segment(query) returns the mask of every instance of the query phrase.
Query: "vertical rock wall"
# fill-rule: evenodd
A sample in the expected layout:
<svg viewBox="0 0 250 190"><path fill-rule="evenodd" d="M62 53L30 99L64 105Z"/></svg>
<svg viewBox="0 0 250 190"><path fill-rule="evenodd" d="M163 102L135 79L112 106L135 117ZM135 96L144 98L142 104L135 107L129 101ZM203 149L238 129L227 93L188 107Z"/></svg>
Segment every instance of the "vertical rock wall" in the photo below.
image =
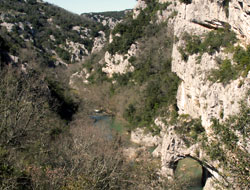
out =
<svg viewBox="0 0 250 190"><path fill-rule="evenodd" d="M246 98L250 106L250 98L245 96L250 89L250 72L246 78L242 77L230 82L226 85L219 83L213 83L207 79L208 74L212 69L219 68L215 58L219 57L223 59L227 58L231 59L233 54L227 54L222 51L213 55L203 54L200 63L196 63L198 55L189 56L188 62L183 61L180 53L178 49L185 44L181 39L184 32L197 35L201 35L214 29L223 27L227 22L231 27L231 29L235 31L242 47L250 44L250 0L230 0L228 6L225 5L223 0L192 0L192 4L186 4L182 3L178 0L174 1L166 0L159 0L160 3L172 2L168 9L159 14L158 17L160 22L166 21L170 15L169 11L174 11L179 14L175 17L167 22L174 25L174 37L181 40L176 41L173 47L172 60L172 71L176 73L182 80L178 90L177 99L177 103L179 110L179 114L187 114L194 118L200 118L208 136L212 138L211 119L216 118L221 121L225 120L228 116L237 114L240 109L239 101ZM207 156L199 149L199 145L194 145L188 148L184 145L182 140L174 133L173 127L166 126L157 119L156 124L166 130L162 134L162 142L155 151L155 155L161 155L162 165L163 172L168 175L173 175L173 164L184 157L190 156L202 160ZM213 179L209 179L204 189L217 189L212 183L215 179L225 184L227 183L222 176L223 169L219 167L218 161L214 162L210 161L206 163L208 171L213 175Z"/></svg>

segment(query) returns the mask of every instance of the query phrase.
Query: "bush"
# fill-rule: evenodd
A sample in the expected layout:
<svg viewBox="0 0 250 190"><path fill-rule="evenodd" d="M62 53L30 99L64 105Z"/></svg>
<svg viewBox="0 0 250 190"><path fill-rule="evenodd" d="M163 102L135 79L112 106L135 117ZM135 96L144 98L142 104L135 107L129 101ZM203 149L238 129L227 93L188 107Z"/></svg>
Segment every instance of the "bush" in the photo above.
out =
<svg viewBox="0 0 250 190"><path fill-rule="evenodd" d="M60 58L61 58L68 63L69 61L70 63L71 57L71 56L69 52L61 48L57 47L56 50L56 52Z"/></svg>
<svg viewBox="0 0 250 190"><path fill-rule="evenodd" d="M145 29L149 24L150 26L150 22L154 17L157 11L166 9L169 4L170 3L159 4L156 0L152 0L147 2L147 8L141 11L137 18L133 19L132 17L128 17L124 22L117 24L113 31L112 30L112 34L114 37L113 42L108 45L107 49L112 55L116 53L116 52L122 54L127 53L127 51L134 42L140 38L145 35ZM122 35L119 37L114 34L118 34Z"/></svg>
<svg viewBox="0 0 250 190"><path fill-rule="evenodd" d="M238 78L240 76L246 77L247 76L249 71L250 71L250 47L249 45L245 51L241 46L240 48L239 46L235 48L234 53L233 59L237 64L232 65L231 61L227 59L225 60L219 60L217 61L219 65L219 69L216 69L212 70L208 78L210 80L213 82L220 82L224 84L227 84L230 80L234 80Z"/></svg>
<svg viewBox="0 0 250 190"><path fill-rule="evenodd" d="M195 35L191 35L185 32L182 38L185 42L185 47L180 47L179 50L181 54L184 61L187 61L189 55L199 54L201 56L205 53L207 52L208 54L212 55L217 52L219 52L221 47L231 47L235 42L236 44L236 37L235 33L226 28L224 29L219 29L215 31L212 31L206 34L205 35L203 40L201 37Z"/></svg>
<svg viewBox="0 0 250 190"><path fill-rule="evenodd" d="M189 145L194 144L198 142L199 142L199 138L205 131L201 123L201 119L192 119L188 116L183 116L181 115L179 119L178 117L179 123L175 129L175 130L180 136L183 139L187 146L191 146Z"/></svg>
<svg viewBox="0 0 250 190"><path fill-rule="evenodd" d="M65 88L57 81L50 79L47 78L48 85L52 98L50 101L50 107L56 111L62 119L66 120L67 121L71 121L74 114L77 112L78 108L76 100L73 99L70 93L70 90Z"/></svg>
<svg viewBox="0 0 250 190"><path fill-rule="evenodd" d="M234 186L244 189L249 186L249 154L246 149L242 148L240 144L244 144L248 142L249 131L250 129L249 121L249 117L250 109L246 106L246 102L242 102L240 111L238 115L230 116L225 122L221 123L215 119L213 121L213 125L211 126L215 134L214 137L216 138L211 142L208 143L206 139L203 143L203 147L212 160L219 160L224 170L227 171L227 177L234 179L234 184L228 184L234 188L232 189L238 189ZM242 135L238 136L239 132Z"/></svg>
<svg viewBox="0 0 250 190"><path fill-rule="evenodd" d="M242 74L245 78L250 70L250 46L247 47L245 51L242 47L238 46L239 47L236 47L233 58L234 60L237 64L236 66L235 66L238 71L239 69L239 72L243 72L239 74Z"/></svg>
<svg viewBox="0 0 250 190"><path fill-rule="evenodd" d="M230 60L227 59L220 62L219 69L216 69L212 70L210 75L209 76L209 80L213 82L217 82L225 84L229 82L231 80L235 80L237 78L238 74L238 73L232 65Z"/></svg>

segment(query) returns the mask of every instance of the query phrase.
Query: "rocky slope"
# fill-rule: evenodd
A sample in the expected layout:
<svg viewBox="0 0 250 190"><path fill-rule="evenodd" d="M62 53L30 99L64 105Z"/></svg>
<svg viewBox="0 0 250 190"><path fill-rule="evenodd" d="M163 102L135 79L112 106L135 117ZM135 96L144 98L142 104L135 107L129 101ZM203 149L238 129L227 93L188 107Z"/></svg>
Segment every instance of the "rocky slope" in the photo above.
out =
<svg viewBox="0 0 250 190"><path fill-rule="evenodd" d="M241 110L240 102L242 99L249 109L250 72L248 72L245 77L240 77L235 80L230 80L227 84L223 84L218 81L213 83L207 79L210 71L218 67L217 57L232 59L232 54L220 51L212 55L208 53L201 55L199 63L197 61L198 54L191 55L184 61L180 52L180 47L187 45L183 39L184 33L189 33L201 36L215 29L222 28L227 24L230 25L231 29L236 32L240 46L247 46L250 41L250 17L249 13L250 9L248 1L240 0L225 1L195 0L190 1L186 4L179 1L174 2L166 0L162 0L161 3L172 2L168 9L158 13L158 22L163 22L167 20L172 11L176 11L176 17L168 21L174 26L174 35L176 39L180 39L174 43L172 55L172 71L176 73L182 81L178 89L177 99L178 113L188 115L194 118L200 118L209 142L218 139L219 134L215 134L213 126L213 119L217 119L221 122L227 120L230 116L239 114ZM249 184L237 184L237 177L227 172L219 160L211 160L201 144L195 143L189 148L174 130L178 126L168 126L157 119L155 123L162 128L161 136L162 140L153 154L161 156L163 173L173 177L175 163L186 157L192 157L200 161L212 176L207 182L204 189L217 189L216 184L222 184L221 188L228 189L246 189ZM249 159L249 138L238 135L238 149L244 144L244 151ZM220 150L230 155L235 155L225 147ZM244 123L246 130L249 130L249 123ZM249 175L249 167L246 166L245 170ZM237 130L229 129L238 134ZM138 7L144 7L144 2ZM219 147L223 147L223 141Z"/></svg>
<svg viewBox="0 0 250 190"><path fill-rule="evenodd" d="M20 53L21 51L25 50L29 51L31 56L35 59L38 57L44 60L40 63L48 66L65 65L77 62L81 62L90 54L98 51L103 47L107 40L110 28L114 26L115 22L109 25L104 25L93 19L85 16L80 16L69 12L63 9L45 2L32 0L26 1L21 1L13 0L15 1L4 0L0 2L0 18L1 36L11 45L10 50L10 55L15 57L14 62L18 62L18 58L24 61L29 59L26 54ZM111 14L109 18L103 18L103 22L113 19ZM121 19L123 15L120 15L119 19Z"/></svg>
<svg viewBox="0 0 250 190"><path fill-rule="evenodd" d="M190 157L198 161L202 166L205 177L204 189L247 189L249 185L249 165L247 161L250 153L249 134L249 111L250 101L249 96L250 84L249 59L250 29L250 5L248 0L170 0L148 1L139 0L131 16L132 20L127 21L114 28L109 45L104 57L99 62L103 73L113 80L113 84L119 83L119 76L125 76L122 80L126 80L126 76L130 76L129 85L133 84L139 91L149 84L152 76L152 67L160 60L154 60L151 66L144 68L140 64L147 65L148 60L142 63L134 60L133 58L140 59L146 51L143 44L147 41L160 34L152 29L157 26L168 25L168 29L164 29L166 34L170 28L170 35L174 39L166 51L158 40L158 47L151 45L158 52L160 57L171 49L171 69L180 79L175 102L172 102L172 106L177 105L178 116L176 116L173 107L165 107L167 114L156 113L161 117L147 116L155 119L156 130L152 125L143 123L143 126L148 125L154 134L159 129L159 138L144 134L140 129L132 132L131 141L148 146L158 146L153 153L156 157L161 157L162 167L162 174L171 178L174 177L175 168L178 161L186 157ZM138 106L134 103L134 107L130 106L125 115L133 125L138 125L134 120L141 120L137 113ZM138 73L138 68L151 70L141 83L137 81ZM155 107L163 109L160 103L154 104L150 101L152 111ZM154 86L150 88L151 93L163 93L158 91L154 92ZM137 23L142 17L145 22L141 25ZM143 100L146 105L149 100L145 96ZM135 22L138 27L132 28ZM124 25L130 29L125 30ZM148 52L148 57L153 56ZM160 85L161 76L158 80ZM143 35L135 35L139 33Z"/></svg>
<svg viewBox="0 0 250 190"><path fill-rule="evenodd" d="M102 24L103 26L107 26L112 29L114 28L117 23L121 22L124 17L127 13L131 11L132 10L127 10L123 11L112 11L108 12L92 13L84 13L81 15L89 18L97 22Z"/></svg>
<svg viewBox="0 0 250 190"><path fill-rule="evenodd" d="M54 67L60 64L67 65L71 63L85 61L80 71L71 76L70 84L83 98L87 103L84 107L98 100L99 107L109 109L127 121L131 135L131 141L142 146L155 148L152 155L161 159L161 174L170 179L174 179L176 166L180 160L189 157L199 162L203 169L203 184L205 190L222 189L249 189L250 129L249 122L250 102L249 96L250 86L250 5L248 0L139 0L133 12L129 12L124 20L120 22L121 14L116 15L112 20L113 13L95 13L78 16L42 1L30 0L23 1L17 0L2 0L0 4L0 50L1 68L3 63L21 63L21 69L26 72L26 67L38 64ZM63 106L71 105L72 101L66 95L61 96L66 91L56 83L47 79L46 84L50 89L51 94L64 101ZM61 107L58 111L63 112L68 109ZM133 146L128 148L134 154ZM109 27L113 29L109 37ZM148 149L139 147L139 151ZM108 38L110 43L105 44Z"/></svg>

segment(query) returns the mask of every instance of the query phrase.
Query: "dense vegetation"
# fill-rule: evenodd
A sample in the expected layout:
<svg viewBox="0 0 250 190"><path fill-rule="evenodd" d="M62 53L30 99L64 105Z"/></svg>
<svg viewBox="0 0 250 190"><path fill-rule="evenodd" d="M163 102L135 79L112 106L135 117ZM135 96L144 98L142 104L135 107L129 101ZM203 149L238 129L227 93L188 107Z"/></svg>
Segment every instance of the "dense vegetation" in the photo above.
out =
<svg viewBox="0 0 250 190"><path fill-rule="evenodd" d="M222 47L227 48L225 47L230 47L237 41L235 33L232 31L226 26L224 29L213 30L209 32L202 37L195 35L191 35L187 33L184 33L182 38L185 42L185 46L184 47L180 47L179 50L181 54L184 61L187 61L189 56L191 55L198 54L200 59L203 54L206 53L212 55L217 52L219 52Z"/></svg>
<svg viewBox="0 0 250 190"><path fill-rule="evenodd" d="M33 46L40 50L36 53L44 53L48 56L47 60L50 62L54 62L53 54L53 50L57 53L59 57L67 63L75 62L70 53L70 49L67 44L66 40L79 43L85 46L88 51L91 52L93 44L93 38L97 37L100 30L106 31L109 29L100 24L88 18L73 14L61 8L45 3L40 3L36 1L24 1L12 0L14 1L6 0L2 0L0 3L0 11L3 13L1 17L1 23L5 22L13 25L12 30L10 31L6 31L3 26L1 29L5 36L7 35L15 41L11 43L11 50L17 52L22 48L29 46ZM73 26L79 26L81 30L73 30ZM86 33L85 29L89 31Z"/></svg>
<svg viewBox="0 0 250 190"><path fill-rule="evenodd" d="M219 65L219 69L216 69L212 70L209 76L209 80L213 81L214 82L220 82L224 84L227 84L230 80L234 80L240 77L241 76L245 77L247 76L249 71L250 71L250 46L249 46L245 49L239 46L237 46L237 47L233 49L233 61L237 64L232 64L232 61L228 59L223 60L219 59L217 61Z"/></svg>
<svg viewBox="0 0 250 190"><path fill-rule="evenodd" d="M249 108L243 104L239 115L231 117L222 124L217 120L213 120L214 141L208 141L200 119L192 119L187 115L178 116L176 102L176 97L179 79L171 70L171 60L173 41L173 29L165 23L159 24L154 23L155 13L167 7L168 3L160 5L156 0L147 0L148 6L135 20L128 16L127 20L117 25L113 32L114 36L118 34L112 43L106 47L111 54L118 53L124 54L135 41L139 42L140 51L136 56L130 57L129 61L135 68L134 72L123 74L115 74L110 79L102 70L103 65L99 64L106 49L89 57L83 66L90 74L88 80L90 85L86 85L77 91L70 88L68 78L75 70L68 74L68 70L62 67L54 67L55 58L48 50L54 50L66 63L71 61L71 53L66 50L66 38L76 42L84 43L90 52L93 42L88 38L83 39L78 36L86 34L72 30L73 26L79 26L91 29L90 37L96 37L100 29L106 29L86 18L71 14L64 10L45 3L39 3L35 0L17 0L9 1L3 0L0 4L0 10L5 12L4 20L14 24L12 32L8 32L4 26L0 28L0 160L0 190L15 189L19 190L40 189L70 190L81 189L105 190L142 189L162 189L185 190L187 185L179 180L169 181L163 177L159 177L159 162L140 154L141 159L131 160L124 156L124 137L112 132L112 138L107 138L107 131L96 128L90 117L93 112L93 107L109 109L127 121L129 127L145 127L156 136L160 133L160 129L152 123L157 116L169 117L168 125L175 125L175 130L188 146L201 142L204 150L211 160L219 160L227 174L243 187L249 186L249 156L244 149L249 136ZM226 29L213 31L201 37L185 34L184 39L187 45L179 50L186 61L189 55L197 54L201 56L205 53L214 54L224 47L228 48L235 43L235 34ZM236 64L232 64L230 60L218 60L219 68L211 73L211 80L225 83L240 76L246 76L249 71L250 53L250 48L234 47L233 52L233 59ZM116 13L112 12L100 15L120 17L123 13ZM18 61L12 62L11 54L17 56ZM242 145L239 149L239 134L243 138ZM95 101L97 95L100 101L92 106L91 101ZM49 41L51 35L55 36L55 40ZM52 17L53 24L46 22ZM185 3L192 2L188 0L180 0ZM19 23L24 23L24 31Z"/></svg>
<svg viewBox="0 0 250 190"><path fill-rule="evenodd" d="M154 189L166 189L170 188L179 189L183 189L183 182L174 183L167 180L158 181L159 177L157 172L158 164L150 161L149 163L145 164L141 161L128 162L124 157L122 150L123 144L119 136L114 135L112 139L106 137L106 133L98 128L94 127L92 122L89 117L83 110L78 110L74 118L65 117L60 112L60 107L68 103L68 91L63 90L58 81L53 83L44 79L42 75L33 70L26 70L26 73L21 72L18 68L5 67L0 70L1 75L0 84L1 89L0 94L0 188L4 190L11 189L15 189L19 190L26 189L63 189L67 190L84 189L103 190L118 189L144 189L150 186ZM79 107L83 105L78 102Z"/></svg>
<svg viewBox="0 0 250 190"><path fill-rule="evenodd" d="M179 78L175 74L171 72L171 56L173 43L171 30L166 23L161 24L150 24L144 27L144 36L140 40L140 47L142 51L136 56L129 59L135 69L132 73L129 72L125 74L114 74L112 78L107 78L106 74L102 72L102 65L96 63L100 62L94 54L84 65L84 66L91 74L88 80L93 84L104 82L109 84L110 92L111 99L121 98L124 102L123 108L119 109L118 114L121 114L129 123L129 127L146 127L156 134L160 132L156 127L152 125L155 117L160 114L166 114L169 106L174 105L176 110L175 102L176 103L175 99L179 82ZM127 25L127 22L121 23L125 29ZM126 96L124 92L130 93ZM118 109L115 105L113 109ZM121 37L122 39L125 34L124 33ZM115 83L111 82L115 80ZM121 25L117 27L120 28Z"/></svg>
<svg viewBox="0 0 250 190"><path fill-rule="evenodd" d="M155 16L157 11L166 9L166 7L170 4L168 3L161 4L155 0L153 0L147 2L147 8L141 11L137 18L135 19L132 18L132 14L127 17L124 22L118 24L112 32L113 38L113 42L109 44L107 49L111 54L115 54L116 52L122 54L126 53L127 51L134 42L145 35L145 27L147 27L150 23L150 21L155 20Z"/></svg>
<svg viewBox="0 0 250 190"><path fill-rule="evenodd" d="M125 158L122 151L123 143L120 136L114 135L111 139L107 137L106 132L99 129L93 126L93 122L89 117L87 103L80 101L61 78L65 77L65 72L62 77L54 73L54 70L46 70L43 74L38 70L27 68L24 73L20 68L22 63L15 64L1 60L0 97L0 188L4 190L11 189L15 189L19 190L26 189L63 189L67 190L84 189L102 189L107 190L114 189L144 189L150 187L157 189L169 188L182 189L184 183L178 183L170 182L166 180L158 181L159 177L157 172L158 164L152 162L145 164L141 161L128 162Z"/></svg>
<svg viewBox="0 0 250 190"><path fill-rule="evenodd" d="M249 107L245 105L245 102L242 102L240 114L238 115L229 117L225 122L221 123L214 118L212 127L213 131L214 129L215 137L214 141L208 142L204 137L203 143L203 147L212 160L219 160L221 165L224 169L227 175L235 179L235 183L240 184L242 189L247 189L249 186L249 161L250 157L249 154L245 148L248 138L250 134L250 125L249 117L250 111ZM240 142L241 146L238 146Z"/></svg>

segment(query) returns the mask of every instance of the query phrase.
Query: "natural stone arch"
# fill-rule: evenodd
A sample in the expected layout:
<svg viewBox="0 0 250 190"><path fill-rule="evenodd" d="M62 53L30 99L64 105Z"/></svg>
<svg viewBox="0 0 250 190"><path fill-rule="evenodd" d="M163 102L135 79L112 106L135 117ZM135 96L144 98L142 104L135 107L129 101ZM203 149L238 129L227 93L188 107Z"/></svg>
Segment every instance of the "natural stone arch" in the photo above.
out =
<svg viewBox="0 0 250 190"><path fill-rule="evenodd" d="M198 159L191 156L186 156L182 157L179 157L179 159L173 163L172 164L173 168L172 168L174 172L174 176L176 176L178 171L176 170L181 168L177 168L179 163L182 161L189 159L193 162L193 164L199 165L200 168L197 168L198 171L199 169L201 173L200 176L196 176L196 178L200 178L197 182L196 180L196 184L194 183L193 185L198 185L202 187L203 188L206 184L207 180L213 176L210 172L211 168L207 168L207 167L203 162ZM193 167L190 165L185 169L190 169ZM195 173L194 176L191 176L190 180L193 180L192 177L194 178L195 176ZM199 171L198 172L199 174Z"/></svg>

